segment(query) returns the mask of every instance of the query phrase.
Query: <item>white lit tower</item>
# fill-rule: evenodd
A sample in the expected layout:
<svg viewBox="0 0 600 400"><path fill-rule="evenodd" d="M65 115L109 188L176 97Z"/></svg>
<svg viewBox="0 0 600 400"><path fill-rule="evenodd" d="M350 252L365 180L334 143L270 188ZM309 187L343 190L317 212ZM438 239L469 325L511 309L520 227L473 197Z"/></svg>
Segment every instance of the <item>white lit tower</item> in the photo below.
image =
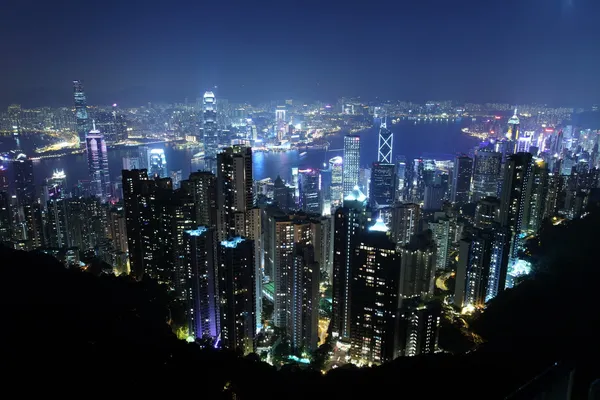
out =
<svg viewBox="0 0 600 400"><path fill-rule="evenodd" d="M283 139L286 132L287 127L286 112L286 106L277 106L275 113L275 117L276 123L275 125L277 138L280 142Z"/></svg>
<svg viewBox="0 0 600 400"><path fill-rule="evenodd" d="M218 139L217 114L215 94L211 91L205 91L203 98L203 135L205 150L207 154L216 155L216 151L219 144Z"/></svg>
<svg viewBox="0 0 600 400"><path fill-rule="evenodd" d="M110 195L110 179L108 161L107 147L102 133L96 129L95 122L93 122L93 128L86 136L86 146L89 172L91 180L91 188L92 194L103 202L107 201Z"/></svg>
<svg viewBox="0 0 600 400"><path fill-rule="evenodd" d="M393 133L387 129L387 117L384 117L381 123L379 132L378 153L378 163L392 164L393 142Z"/></svg>

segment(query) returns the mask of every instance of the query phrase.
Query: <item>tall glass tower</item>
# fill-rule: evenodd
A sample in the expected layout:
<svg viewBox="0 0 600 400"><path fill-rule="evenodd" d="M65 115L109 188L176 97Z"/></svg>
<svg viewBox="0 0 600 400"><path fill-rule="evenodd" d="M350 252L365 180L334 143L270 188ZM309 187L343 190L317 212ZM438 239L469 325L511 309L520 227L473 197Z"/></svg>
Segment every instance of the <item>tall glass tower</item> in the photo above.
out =
<svg viewBox="0 0 600 400"><path fill-rule="evenodd" d="M217 111L216 106L216 99L214 93L210 91L204 92L203 101L203 134L205 150L207 154L215 154L218 146Z"/></svg>
<svg viewBox="0 0 600 400"><path fill-rule="evenodd" d="M104 137L100 131L96 129L95 123L93 123L93 129L85 137L89 172L91 180L91 194L103 202L106 202L110 196L110 179L108 163L108 157L106 144Z"/></svg>
<svg viewBox="0 0 600 400"><path fill-rule="evenodd" d="M358 185L359 181L360 167L360 137L357 135L346 135L344 138L343 171L343 186L344 198L352 194L354 187Z"/></svg>
<svg viewBox="0 0 600 400"><path fill-rule="evenodd" d="M381 123L379 134L378 151L378 163L392 164L393 142L393 133L387 129L387 118L384 118Z"/></svg>
<svg viewBox="0 0 600 400"><path fill-rule="evenodd" d="M74 94L74 101L76 121L77 132L79 136L80 143L85 143L87 134L90 130L88 114L87 109L87 102L85 94L83 88L83 84L78 80L73 80Z"/></svg>

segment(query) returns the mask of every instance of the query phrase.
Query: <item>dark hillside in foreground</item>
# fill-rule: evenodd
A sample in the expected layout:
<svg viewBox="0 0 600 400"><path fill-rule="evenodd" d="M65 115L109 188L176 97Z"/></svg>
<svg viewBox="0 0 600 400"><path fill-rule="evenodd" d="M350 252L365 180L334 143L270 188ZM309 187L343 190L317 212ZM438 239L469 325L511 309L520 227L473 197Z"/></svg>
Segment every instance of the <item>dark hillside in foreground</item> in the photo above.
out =
<svg viewBox="0 0 600 400"><path fill-rule="evenodd" d="M285 367L279 372L269 365L225 351L204 350L176 339L167 324L168 312L159 289L149 282L135 283L128 278L98 277L86 272L66 269L51 257L1 248L3 323L1 349L4 372L5 390L44 394L83 395L104 393L118 396L122 394L184 396L189 394L202 399L232 398L231 389L242 399L256 399L264 397L316 399L351 398L422 398L502 399L529 381L528 390L547 387L559 378L532 379L556 363L562 369L552 372L563 377L575 365L575 400L583 397L600 359L597 341L600 331L598 286L600 279L597 232L600 216L596 213L586 219L544 229L534 253L541 270L537 277L499 295L474 326L488 342L477 350L462 356L441 355L399 359L388 365L369 369L341 368L323 376L317 372Z"/></svg>

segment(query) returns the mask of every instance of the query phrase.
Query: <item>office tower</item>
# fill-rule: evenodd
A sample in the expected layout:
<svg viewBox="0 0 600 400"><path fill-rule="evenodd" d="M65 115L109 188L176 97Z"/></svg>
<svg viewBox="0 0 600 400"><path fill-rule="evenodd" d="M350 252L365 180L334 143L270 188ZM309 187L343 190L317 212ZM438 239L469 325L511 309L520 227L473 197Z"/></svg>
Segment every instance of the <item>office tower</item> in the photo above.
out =
<svg viewBox="0 0 600 400"><path fill-rule="evenodd" d="M367 231L358 236L351 264L352 272L351 295L351 340L350 355L353 361L365 364L379 364L393 360L397 350L395 337L398 307L398 289L400 273L399 256L396 251L396 245L387 238L385 223L379 221Z"/></svg>
<svg viewBox="0 0 600 400"><path fill-rule="evenodd" d="M396 196L396 200L401 201L405 200L406 194L406 174L407 170L406 161L406 157L402 155L396 158L396 175L397 179Z"/></svg>
<svg viewBox="0 0 600 400"><path fill-rule="evenodd" d="M280 209L285 210L295 209L294 190L286 185L283 181L279 175L278 175L274 182L273 189L273 199Z"/></svg>
<svg viewBox="0 0 600 400"><path fill-rule="evenodd" d="M432 232L427 230L412 237L409 243L401 247L399 251L401 260L399 293L401 300L408 298L419 297L428 297L433 295L436 263L436 245L433 239Z"/></svg>
<svg viewBox="0 0 600 400"><path fill-rule="evenodd" d="M253 248L255 296L255 308L256 332L260 331L262 328L262 300L264 273L263 269L264 261L264 253L265 249L263 231L263 210L260 208L253 208L247 212L247 225L246 229L247 238L253 242Z"/></svg>
<svg viewBox="0 0 600 400"><path fill-rule="evenodd" d="M473 160L467 156L457 156L454 165L453 178L452 195L451 200L453 203L461 205L469 202L470 197L471 179L473 167Z"/></svg>
<svg viewBox="0 0 600 400"><path fill-rule="evenodd" d="M368 198L370 198L371 180L372 171L371 168L366 167L364 168L360 168L359 171L359 181L358 185L361 190L365 193Z"/></svg>
<svg viewBox="0 0 600 400"><path fill-rule="evenodd" d="M203 96L203 143L205 152L208 158L214 158L220 143L219 142L218 133L217 118L216 99L214 93L210 91L206 91Z"/></svg>
<svg viewBox="0 0 600 400"><path fill-rule="evenodd" d="M167 178L167 164L164 149L152 149L149 151L148 166L148 173L149 177L154 178Z"/></svg>
<svg viewBox="0 0 600 400"><path fill-rule="evenodd" d="M295 246L295 252L289 273L287 303L288 316L286 324L287 335L290 339L291 348L297 351L304 349L310 351L316 350L318 341L319 304L320 296L319 291L320 269L319 264L315 259L315 250L313 245L301 243Z"/></svg>
<svg viewBox="0 0 600 400"><path fill-rule="evenodd" d="M63 170L55 170L50 178L47 178L43 187L42 199L44 205L48 201L52 199L65 198L69 197L68 194L68 188L66 179L66 175Z"/></svg>
<svg viewBox="0 0 600 400"><path fill-rule="evenodd" d="M515 142L517 142L519 138L520 128L520 121L517 115L517 110L515 107L514 114L508 121L508 130L506 136L508 140Z"/></svg>
<svg viewBox="0 0 600 400"><path fill-rule="evenodd" d="M269 209L266 213L266 225L264 230L265 262L265 273L272 277L272 281L274 285L274 303L273 322L275 326L285 328L288 321L288 311L290 287L290 273L295 255L295 246L301 244L314 246L315 252L321 250L314 245L321 242L320 234L321 232L320 223L317 216L312 216L302 213L297 214L291 213L289 214L277 209ZM320 258L320 254L315 256L316 260Z"/></svg>
<svg viewBox="0 0 600 400"><path fill-rule="evenodd" d="M92 189L92 195L104 202L108 201L110 190L110 178L108 162L108 156L106 144L104 137L96 127L94 122L93 128L85 137L89 171Z"/></svg>
<svg viewBox="0 0 600 400"><path fill-rule="evenodd" d="M175 189L179 189L181 185L182 177L182 170L172 170L170 176L173 183L173 188Z"/></svg>
<svg viewBox="0 0 600 400"><path fill-rule="evenodd" d="M415 356L425 354L432 354L436 352L438 348L438 342L442 311L441 304L437 302L423 302L419 299L404 301L400 313L400 320L398 332L399 338L399 343L398 356Z"/></svg>
<svg viewBox="0 0 600 400"><path fill-rule="evenodd" d="M131 274L140 281L144 274L151 264L153 259L153 252L151 239L155 234L150 222L153 218L151 206L151 202L155 195L155 186L154 182L149 180L146 170L126 170L122 171L124 201L124 205L126 220L128 245Z"/></svg>
<svg viewBox="0 0 600 400"><path fill-rule="evenodd" d="M78 80L73 81L74 91L74 98L75 112L77 132L79 136L80 143L86 143L86 136L90 130L90 127L87 109L87 104L86 97L84 92L82 83Z"/></svg>
<svg viewBox="0 0 600 400"><path fill-rule="evenodd" d="M216 177L213 173L205 171L198 171L190 174L189 179L181 182L182 189L191 196L194 202L196 215L195 221L198 226L204 226L216 228L217 224L217 188Z"/></svg>
<svg viewBox="0 0 600 400"><path fill-rule="evenodd" d="M424 210L430 211L435 210L441 210L443 205L446 192L444 187L440 185L428 185L425 187L424 206Z"/></svg>
<svg viewBox="0 0 600 400"><path fill-rule="evenodd" d="M495 225L495 223L499 222L500 210L500 200L496 197L485 197L477 202L475 210L474 227L480 229L490 228Z"/></svg>
<svg viewBox="0 0 600 400"><path fill-rule="evenodd" d="M392 210L390 236L392 240L400 246L409 243L412 237L418 233L421 217L421 210L419 205L414 203L397 204Z"/></svg>
<svg viewBox="0 0 600 400"><path fill-rule="evenodd" d="M387 164L392 164L393 142L393 133L387 129L387 117L385 117L381 123L379 132L378 151L378 163Z"/></svg>
<svg viewBox="0 0 600 400"><path fill-rule="evenodd" d="M542 159L534 158L531 171L531 179L529 179L527 186L527 192L526 203L523 217L524 223L524 229L531 233L537 233L543 220L548 189L548 171L546 163Z"/></svg>
<svg viewBox="0 0 600 400"><path fill-rule="evenodd" d="M319 170L307 169L305 170L299 170L299 190L300 196L299 201L300 209L308 213L321 214L323 210L322 203L322 196L321 175Z"/></svg>
<svg viewBox="0 0 600 400"><path fill-rule="evenodd" d="M17 198L18 204L22 206L26 204L32 204L35 200L35 190L33 174L33 164L32 160L28 159L25 154L19 153L12 163L14 184Z"/></svg>
<svg viewBox="0 0 600 400"><path fill-rule="evenodd" d="M52 248L64 248L73 246L70 236L70 230L68 224L68 219L67 200L60 197L55 197L48 200L47 204L46 225L46 230L48 241L48 246Z"/></svg>
<svg viewBox="0 0 600 400"><path fill-rule="evenodd" d="M526 227L524 225L524 218L529 182L532 172L532 155L529 153L517 153L508 157L505 167L500 200L500 223L502 227L508 227L511 236L510 257L512 258L516 257L521 244L521 235Z"/></svg>
<svg viewBox="0 0 600 400"><path fill-rule="evenodd" d="M414 181L413 183L411 197L412 201L419 203L424 201L425 190L426 186L435 184L436 166L436 161L432 159L427 159L419 158L414 160L414 164L413 165L414 169L412 177Z"/></svg>
<svg viewBox="0 0 600 400"><path fill-rule="evenodd" d="M526 131L519 135L518 139L515 144L515 152L529 152L537 156L537 150L533 151L531 150L537 148L532 145L533 136L534 132Z"/></svg>
<svg viewBox="0 0 600 400"><path fill-rule="evenodd" d="M509 235L507 229L496 226L492 229L477 229L471 236L460 241L459 254L459 260L457 268L455 290L455 304L459 307L481 307L503 290L505 286L509 257Z"/></svg>
<svg viewBox="0 0 600 400"><path fill-rule="evenodd" d="M454 240L456 231L456 219L453 217L443 212L436 212L434 215L434 220L428 223L428 227L431 230L433 239L436 245L436 270L442 270L447 268L449 262L450 254Z"/></svg>
<svg viewBox="0 0 600 400"><path fill-rule="evenodd" d="M286 110L286 106L280 106L282 105L276 107L275 114L275 122L276 136L278 141L280 141L284 138L287 128Z"/></svg>
<svg viewBox="0 0 600 400"><path fill-rule="evenodd" d="M498 152L493 152L486 148L481 148L476 151L474 159L472 190L472 201L476 202L486 197L498 195L498 187L501 176L501 172L502 154Z"/></svg>
<svg viewBox="0 0 600 400"><path fill-rule="evenodd" d="M184 297L187 304L188 334L193 338L205 338L216 339L220 332L217 270L215 261L216 257L214 240L215 234L213 229L206 227L199 227L195 229L186 231L184 235L185 249L185 263L187 275L187 283Z"/></svg>
<svg viewBox="0 0 600 400"><path fill-rule="evenodd" d="M253 352L256 329L256 302L255 297L260 294L256 294L256 281L254 255L254 246L251 240L236 237L219 243L220 255L219 260L220 266L218 270L219 278L218 284L220 304L220 330L222 346L234 350L239 350L246 354Z"/></svg>
<svg viewBox="0 0 600 400"><path fill-rule="evenodd" d="M379 163L379 162L372 165L369 197L373 206L381 208L390 206L394 203L396 183L395 165L390 163Z"/></svg>
<svg viewBox="0 0 600 400"><path fill-rule="evenodd" d="M342 157L338 156L329 159L329 164L331 172L331 180L330 191L331 207L337 207L341 205L343 201L344 194L343 187L343 161Z"/></svg>
<svg viewBox="0 0 600 400"><path fill-rule="evenodd" d="M346 197L343 207L337 209L334 216L333 259L333 292L332 307L333 315L331 324L333 335L343 340L349 340L350 336L351 316L350 304L351 294L351 283L353 279L352 270L352 263L357 237L365 228L369 218L366 206L367 198L356 186L352 194Z"/></svg>
<svg viewBox="0 0 600 400"><path fill-rule="evenodd" d="M360 161L360 137L357 135L346 135L344 138L343 171L343 187L344 197L351 195L352 192L355 186L359 185Z"/></svg>
<svg viewBox="0 0 600 400"><path fill-rule="evenodd" d="M246 212L253 207L252 152L250 147L234 146L224 149L217 157L218 170L217 175L217 231L219 242L235 236L246 236Z"/></svg>

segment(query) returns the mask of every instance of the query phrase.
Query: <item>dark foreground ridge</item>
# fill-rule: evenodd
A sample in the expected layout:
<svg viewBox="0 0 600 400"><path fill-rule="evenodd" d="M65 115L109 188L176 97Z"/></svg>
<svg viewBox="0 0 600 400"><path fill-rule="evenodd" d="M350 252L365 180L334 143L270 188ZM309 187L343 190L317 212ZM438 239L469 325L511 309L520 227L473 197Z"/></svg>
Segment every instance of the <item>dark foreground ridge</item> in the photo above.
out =
<svg viewBox="0 0 600 400"><path fill-rule="evenodd" d="M381 367L362 369L343 367L322 376L319 372L288 366L279 371L251 356L243 358L231 352L201 349L196 345L177 340L168 326L168 312L159 289L150 282L137 283L126 277L95 276L89 272L66 269L50 256L1 248L3 326L1 345L5 390L32 394L91 395L103 393L115 395L193 396L202 399L255 399L272 397L305 399L364 398L451 398L473 399L532 398L542 390L561 391L572 372L573 399L585 398L600 359L598 339L600 332L598 286L600 282L597 230L600 225L599 212L564 225L545 227L532 251L539 271L534 278L498 296L473 327L488 342L466 355L439 355L399 359Z"/></svg>

